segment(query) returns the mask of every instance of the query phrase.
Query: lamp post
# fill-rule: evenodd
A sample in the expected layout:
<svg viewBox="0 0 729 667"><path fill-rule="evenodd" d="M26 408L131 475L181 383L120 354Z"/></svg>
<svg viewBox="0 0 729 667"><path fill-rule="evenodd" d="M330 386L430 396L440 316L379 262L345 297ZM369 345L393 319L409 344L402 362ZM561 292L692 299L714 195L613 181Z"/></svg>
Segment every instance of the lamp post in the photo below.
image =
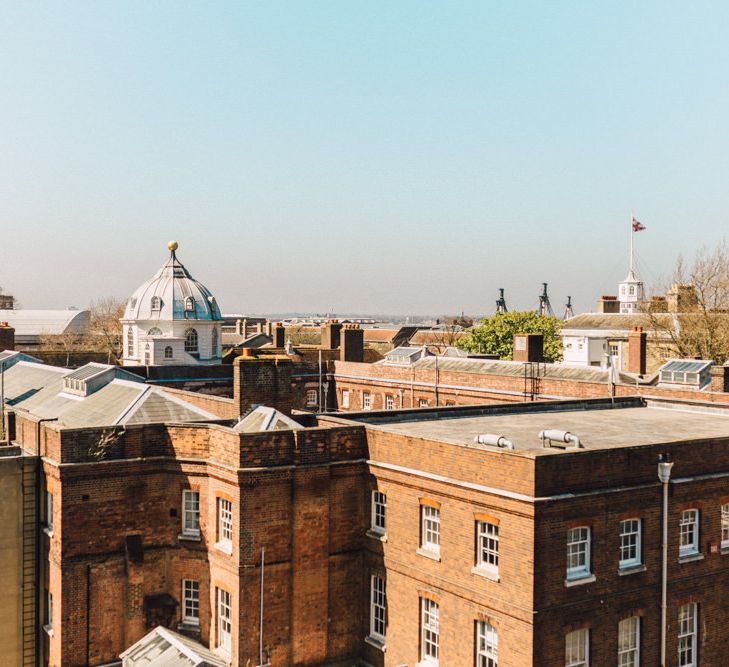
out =
<svg viewBox="0 0 729 667"><path fill-rule="evenodd" d="M662 541L662 554L661 609L661 656L660 661L661 667L665 667L666 663L666 636L667 630L666 626L667 606L667 562L668 540L668 489L673 465L670 454L664 453L659 455L658 462L658 477L663 487L663 518Z"/></svg>

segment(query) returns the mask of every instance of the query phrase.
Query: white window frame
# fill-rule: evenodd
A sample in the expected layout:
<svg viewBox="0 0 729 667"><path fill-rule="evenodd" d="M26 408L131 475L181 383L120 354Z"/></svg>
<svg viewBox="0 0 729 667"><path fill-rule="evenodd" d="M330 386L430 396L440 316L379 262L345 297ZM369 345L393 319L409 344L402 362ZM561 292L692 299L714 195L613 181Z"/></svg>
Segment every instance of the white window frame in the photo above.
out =
<svg viewBox="0 0 729 667"><path fill-rule="evenodd" d="M306 389L306 407L316 407L318 404L318 393L316 389Z"/></svg>
<svg viewBox="0 0 729 667"><path fill-rule="evenodd" d="M700 519L699 510L695 508L682 510L680 517L679 524L679 557L691 556L699 553L699 523Z"/></svg>
<svg viewBox="0 0 729 667"><path fill-rule="evenodd" d="M729 549L729 503L721 504L721 549Z"/></svg>
<svg viewBox="0 0 729 667"><path fill-rule="evenodd" d="M182 534L186 536L195 537L200 537L200 495L199 491L190 489L184 489L182 493Z"/></svg>
<svg viewBox="0 0 729 667"><path fill-rule="evenodd" d="M620 529L619 536L620 540L619 549L619 568L624 569L638 566L642 564L642 520L636 517L624 520L620 522ZM630 551L634 552L631 558Z"/></svg>
<svg viewBox="0 0 729 667"><path fill-rule="evenodd" d="M348 389L343 389L342 392L341 397L342 395L342 401L341 406L344 408L349 408L350 404L350 393Z"/></svg>
<svg viewBox="0 0 729 667"><path fill-rule="evenodd" d="M230 500L221 497L217 497L217 539L216 546L232 554L232 536L233 532L232 503Z"/></svg>
<svg viewBox="0 0 729 667"><path fill-rule="evenodd" d="M498 633L496 629L486 621L477 621L476 637L476 667L498 667Z"/></svg>
<svg viewBox="0 0 729 667"><path fill-rule="evenodd" d="M439 607L438 603L428 598L421 598L421 620L420 624L421 628L420 647L421 665L431 665L435 666L439 664Z"/></svg>
<svg viewBox="0 0 729 667"><path fill-rule="evenodd" d="M384 578L378 574L372 574L370 580L371 584L370 589L370 637L376 640L380 643L384 643L385 639L386 625L386 584Z"/></svg>
<svg viewBox="0 0 729 667"><path fill-rule="evenodd" d="M428 551L436 554L440 554L440 528L441 524L440 515L440 509L426 504L421 504L420 508L421 516L421 548Z"/></svg>
<svg viewBox="0 0 729 667"><path fill-rule="evenodd" d="M640 663L640 616L631 616L620 621L618 627L618 667L639 667Z"/></svg>
<svg viewBox="0 0 729 667"><path fill-rule="evenodd" d="M419 408L426 408L429 406L428 399L426 399L420 398L418 404Z"/></svg>
<svg viewBox="0 0 729 667"><path fill-rule="evenodd" d="M372 394L369 392L363 392L362 396L362 400L363 410L372 410Z"/></svg>
<svg viewBox="0 0 729 667"><path fill-rule="evenodd" d="M386 525L386 512L387 498L384 492L377 490L372 490L371 497L371 531L384 535L387 533Z"/></svg>
<svg viewBox="0 0 729 667"><path fill-rule="evenodd" d="M394 410L395 408L395 401L394 397L390 394L386 394L385 397L385 409L388 410Z"/></svg>
<svg viewBox="0 0 729 667"><path fill-rule="evenodd" d="M200 597L200 588L198 580L182 579L182 622L191 625L199 625Z"/></svg>
<svg viewBox="0 0 729 667"><path fill-rule="evenodd" d="M53 596L50 590L46 590L45 609L45 622L43 626L44 631L51 636L53 635Z"/></svg>
<svg viewBox="0 0 729 667"><path fill-rule="evenodd" d="M477 568L485 570L495 575L498 575L499 567L499 525L485 520L478 520L476 523L476 550Z"/></svg>
<svg viewBox="0 0 729 667"><path fill-rule="evenodd" d="M589 628L582 628L566 634L565 639L565 667L589 667Z"/></svg>
<svg viewBox="0 0 729 667"><path fill-rule="evenodd" d="M697 652L698 648L697 623L697 603L688 603L683 605L679 608L678 623L678 667L696 667L698 664L698 659Z"/></svg>
<svg viewBox="0 0 729 667"><path fill-rule="evenodd" d="M54 527L53 514L53 495L50 491L46 490L46 528L47 532L52 532Z"/></svg>
<svg viewBox="0 0 729 667"><path fill-rule="evenodd" d="M216 587L216 650L222 654L230 656L231 652L232 636L232 620L231 597L230 593L224 589Z"/></svg>
<svg viewBox="0 0 729 667"><path fill-rule="evenodd" d="M567 580L577 580L591 576L591 566L590 562L591 550L591 528L588 526L579 526L569 530L567 534L567 565L566 576ZM575 565L570 565L573 557L582 562Z"/></svg>

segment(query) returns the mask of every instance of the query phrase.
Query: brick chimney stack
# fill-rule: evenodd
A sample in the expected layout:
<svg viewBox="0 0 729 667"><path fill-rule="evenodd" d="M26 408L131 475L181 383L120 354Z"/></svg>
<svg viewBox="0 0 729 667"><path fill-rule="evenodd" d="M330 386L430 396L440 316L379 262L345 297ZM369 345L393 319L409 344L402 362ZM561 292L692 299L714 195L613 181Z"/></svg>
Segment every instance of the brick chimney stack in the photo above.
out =
<svg viewBox="0 0 729 667"><path fill-rule="evenodd" d="M542 334L515 334L513 341L513 360L521 362L544 362L543 347L544 339Z"/></svg>
<svg viewBox="0 0 729 667"><path fill-rule="evenodd" d="M289 358L278 356L271 358L260 358L245 355L236 358L234 362L234 398L239 408L239 415L244 415L255 405L264 405L276 409L290 416L292 407L292 374L293 364Z"/></svg>
<svg viewBox="0 0 729 667"><path fill-rule="evenodd" d="M278 348L285 348L285 328L283 324L279 322L273 328L273 347Z"/></svg>
<svg viewBox="0 0 729 667"><path fill-rule="evenodd" d="M358 324L347 324L342 327L341 334L340 361L364 362L364 332Z"/></svg>
<svg viewBox="0 0 729 667"><path fill-rule="evenodd" d="M643 331L643 327L636 327L629 333L628 340L628 363L627 368L628 372L637 374L642 376L646 374L647 366L647 333Z"/></svg>
<svg viewBox="0 0 729 667"><path fill-rule="evenodd" d="M321 329L321 349L333 350L340 347L342 324L337 320L329 320Z"/></svg>
<svg viewBox="0 0 729 667"><path fill-rule="evenodd" d="M14 337L15 330L6 322L0 322L0 351L6 350L13 351L15 342Z"/></svg>

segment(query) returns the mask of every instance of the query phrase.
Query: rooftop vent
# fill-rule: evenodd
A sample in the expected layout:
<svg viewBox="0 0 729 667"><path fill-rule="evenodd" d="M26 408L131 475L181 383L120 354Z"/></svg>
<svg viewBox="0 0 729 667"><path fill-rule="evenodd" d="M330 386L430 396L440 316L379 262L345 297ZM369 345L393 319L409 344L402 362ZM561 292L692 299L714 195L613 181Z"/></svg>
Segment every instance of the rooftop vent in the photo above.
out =
<svg viewBox="0 0 729 667"><path fill-rule="evenodd" d="M584 448L578 436L566 431L554 429L548 429L540 432L539 437L544 448L553 447L563 449L569 449Z"/></svg>
<svg viewBox="0 0 729 667"><path fill-rule="evenodd" d="M513 450L515 445L510 440L501 435L486 433L488 434L479 434L474 439L475 443Z"/></svg>

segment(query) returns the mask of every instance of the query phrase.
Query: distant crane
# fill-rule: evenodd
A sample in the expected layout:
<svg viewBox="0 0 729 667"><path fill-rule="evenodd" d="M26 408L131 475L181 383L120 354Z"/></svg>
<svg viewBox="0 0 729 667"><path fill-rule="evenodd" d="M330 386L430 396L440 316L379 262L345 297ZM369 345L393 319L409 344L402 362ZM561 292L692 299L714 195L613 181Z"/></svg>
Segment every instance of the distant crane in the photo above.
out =
<svg viewBox="0 0 729 667"><path fill-rule="evenodd" d="M574 314L571 301L571 296L567 296L567 302L565 307L565 311L563 317L564 321L571 318L574 317Z"/></svg>
<svg viewBox="0 0 729 667"><path fill-rule="evenodd" d="M504 295L505 289L503 288L499 288L499 297L496 302L496 313L504 313L508 312L508 311Z"/></svg>
<svg viewBox="0 0 729 667"><path fill-rule="evenodd" d="M554 312L550 302L547 290L547 282L542 283L543 287L543 291L539 298L539 314L545 316L549 316L554 317Z"/></svg>

